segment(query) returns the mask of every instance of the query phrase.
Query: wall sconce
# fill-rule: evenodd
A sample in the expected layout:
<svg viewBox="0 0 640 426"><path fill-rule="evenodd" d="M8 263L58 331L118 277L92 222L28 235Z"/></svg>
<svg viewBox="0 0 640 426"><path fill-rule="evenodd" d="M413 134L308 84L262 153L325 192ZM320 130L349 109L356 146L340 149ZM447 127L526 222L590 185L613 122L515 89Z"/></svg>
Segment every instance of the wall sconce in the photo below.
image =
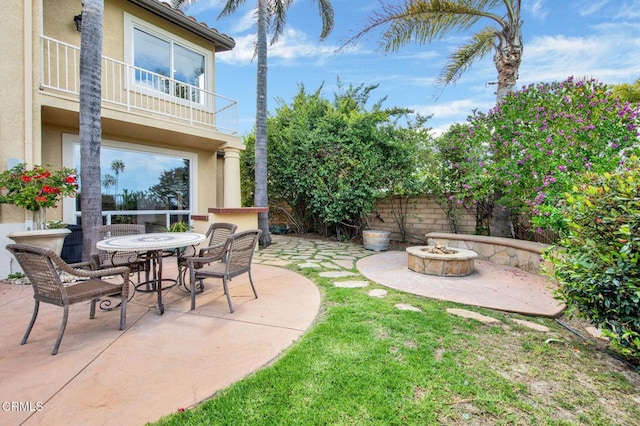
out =
<svg viewBox="0 0 640 426"><path fill-rule="evenodd" d="M75 23L76 28L78 32L81 32L82 24L82 13L78 15L75 15L73 19Z"/></svg>

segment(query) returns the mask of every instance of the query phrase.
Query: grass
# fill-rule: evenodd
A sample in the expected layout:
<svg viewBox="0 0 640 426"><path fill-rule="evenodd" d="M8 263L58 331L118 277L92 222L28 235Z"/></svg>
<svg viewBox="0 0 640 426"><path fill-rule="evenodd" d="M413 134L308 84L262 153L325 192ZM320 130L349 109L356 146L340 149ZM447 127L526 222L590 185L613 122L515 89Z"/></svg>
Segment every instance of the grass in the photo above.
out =
<svg viewBox="0 0 640 426"><path fill-rule="evenodd" d="M510 425L640 425L640 376L634 371L580 339L552 320L526 317L478 308L463 307L501 320L502 324L490 326L446 313L446 308L462 306L392 291L383 299L367 295L375 285L360 289L336 288L330 279L320 277L316 271L291 267L316 282L323 293L322 312L314 326L273 364L234 384L198 406L163 418L156 425ZM536 322L553 329L551 333L536 331L512 322L513 317ZM399 310L394 306L401 303L418 307L421 312Z"/></svg>

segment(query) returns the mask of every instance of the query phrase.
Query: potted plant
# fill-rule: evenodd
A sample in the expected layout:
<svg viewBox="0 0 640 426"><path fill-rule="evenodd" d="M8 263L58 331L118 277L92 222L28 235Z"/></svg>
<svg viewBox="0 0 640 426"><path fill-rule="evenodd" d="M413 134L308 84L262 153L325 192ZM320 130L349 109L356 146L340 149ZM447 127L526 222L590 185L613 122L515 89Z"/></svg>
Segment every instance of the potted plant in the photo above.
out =
<svg viewBox="0 0 640 426"><path fill-rule="evenodd" d="M9 204L24 208L32 212L33 216L33 229L29 229L25 232L14 232L6 235L15 242L48 247L60 254L64 239L70 232L63 223L57 221L47 222L46 217L46 208L56 207L56 203L66 196L72 197L76 195L78 187L76 177L77 171L68 167L54 170L47 167L36 165L31 169L27 169L25 164L19 164L14 167L0 174L0 204ZM56 240L52 243L46 242L51 239Z"/></svg>
<svg viewBox="0 0 640 426"><path fill-rule="evenodd" d="M179 221L170 225L166 232L191 232L194 227L187 222L183 221ZM182 255L185 253L186 247L171 249L167 250L173 254Z"/></svg>

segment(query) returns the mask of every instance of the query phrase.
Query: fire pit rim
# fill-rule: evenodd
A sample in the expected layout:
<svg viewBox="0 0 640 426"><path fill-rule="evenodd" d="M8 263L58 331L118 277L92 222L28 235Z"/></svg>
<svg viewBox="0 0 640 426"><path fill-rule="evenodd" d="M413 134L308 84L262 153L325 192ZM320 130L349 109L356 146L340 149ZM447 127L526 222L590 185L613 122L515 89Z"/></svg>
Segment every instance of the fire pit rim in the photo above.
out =
<svg viewBox="0 0 640 426"><path fill-rule="evenodd" d="M406 252L411 255L422 258L429 259L452 260L467 260L476 258L478 255L475 251L454 247L444 247L448 250L456 251L456 253L444 254L425 251L425 249L433 248L435 246L412 246L406 248Z"/></svg>

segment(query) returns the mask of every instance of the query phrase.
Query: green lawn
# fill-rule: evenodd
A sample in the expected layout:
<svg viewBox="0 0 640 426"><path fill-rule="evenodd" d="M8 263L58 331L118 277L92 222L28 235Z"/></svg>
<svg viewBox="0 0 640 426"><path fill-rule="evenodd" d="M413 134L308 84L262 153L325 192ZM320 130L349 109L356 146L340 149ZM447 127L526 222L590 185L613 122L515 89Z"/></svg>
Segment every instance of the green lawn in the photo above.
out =
<svg viewBox="0 0 640 426"><path fill-rule="evenodd" d="M319 277L318 272L291 267L318 284L323 294L322 313L307 333L271 365L222 391L201 405L170 415L155 424L162 425L411 425L640 425L640 375L589 343L584 342L551 319L534 318L432 300L390 290L385 298L370 297L368 293L375 285L364 288L335 288L331 279ZM448 307L466 308L499 319L502 324L490 326L446 313ZM536 331L513 322L514 317L536 322L552 329L551 333ZM394 306L401 303L420 308L421 312L399 310Z"/></svg>

